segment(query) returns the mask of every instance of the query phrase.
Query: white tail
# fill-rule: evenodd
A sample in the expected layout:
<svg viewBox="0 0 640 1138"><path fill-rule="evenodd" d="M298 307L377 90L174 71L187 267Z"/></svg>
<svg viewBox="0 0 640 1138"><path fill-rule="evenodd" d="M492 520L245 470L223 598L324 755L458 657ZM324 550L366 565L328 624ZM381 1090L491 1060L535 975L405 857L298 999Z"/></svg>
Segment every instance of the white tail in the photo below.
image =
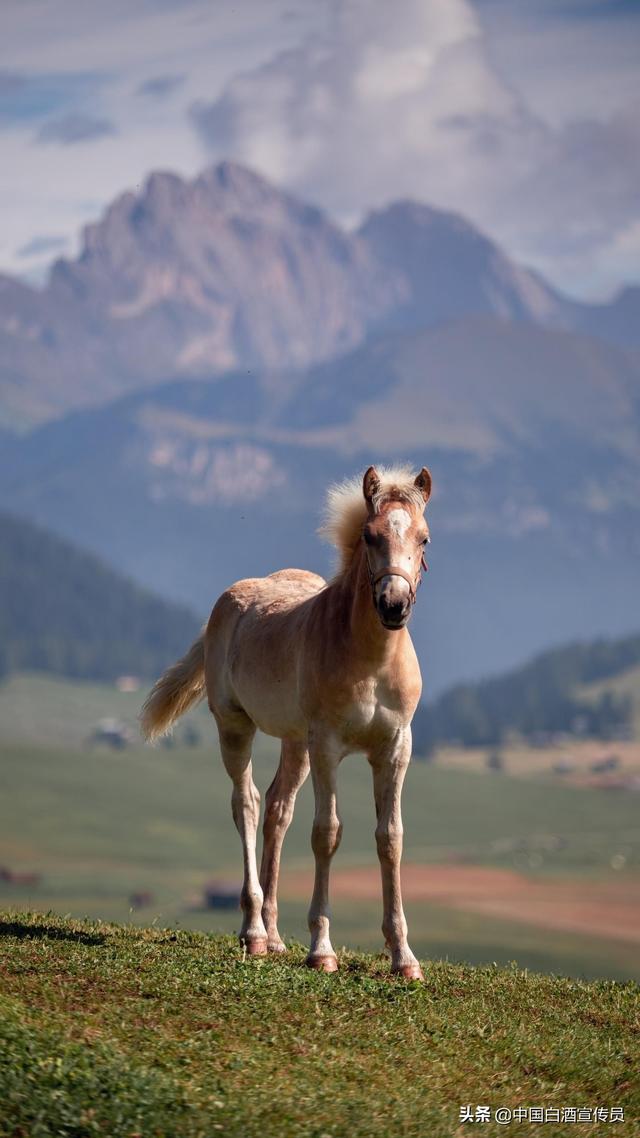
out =
<svg viewBox="0 0 640 1138"><path fill-rule="evenodd" d="M142 731L147 740L152 741L169 732L175 720L185 713L191 706L203 698L205 691L204 666L204 634L201 634L183 658L167 669L154 685L141 710L140 719Z"/></svg>

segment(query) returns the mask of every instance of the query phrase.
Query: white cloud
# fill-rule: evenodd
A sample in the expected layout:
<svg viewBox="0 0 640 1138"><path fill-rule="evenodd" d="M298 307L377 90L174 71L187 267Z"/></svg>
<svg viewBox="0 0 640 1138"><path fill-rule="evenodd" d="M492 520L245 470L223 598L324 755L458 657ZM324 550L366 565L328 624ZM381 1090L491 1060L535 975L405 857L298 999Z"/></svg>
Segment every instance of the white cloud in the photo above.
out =
<svg viewBox="0 0 640 1138"><path fill-rule="evenodd" d="M563 274L578 292L581 279L590 279L594 290L605 294L622 279L640 279L640 259L632 260L629 236L637 232L640 222L640 104L639 97L635 104L614 113L604 122L594 118L575 120L556 132L550 132L535 151L530 168L520 180L515 179L501 197L504 203L502 233L508 246L534 261L540 269L556 277Z"/></svg>
<svg viewBox="0 0 640 1138"><path fill-rule="evenodd" d="M582 117L605 119L632 101L638 95L638 57L640 46L640 13L634 0L538 0L534 3L515 3L511 0L475 0L494 65L518 90L535 113L551 126L556 128Z"/></svg>
<svg viewBox="0 0 640 1138"><path fill-rule="evenodd" d="M230 153L316 200L336 214L349 217L393 197L408 194L459 208L466 204L470 178L490 187L496 179L494 155L488 150L521 150L523 134L537 129L515 97L496 76L486 60L480 26L467 0L399 0L392 6L353 1L335 6L327 35L282 54L263 66L234 78L214 104L196 106L192 114L215 155ZM486 145L476 145L480 134Z"/></svg>
<svg viewBox="0 0 640 1138"><path fill-rule="evenodd" d="M398 0L392 5L349 0L334 6L326 33L232 79L215 101L193 106L193 119L213 156L232 156L258 168L345 219L355 219L366 209L406 195L463 213L507 245L508 249L574 292L605 290L616 282L613 252L620 234L639 218L637 116L629 108L617 109L605 122L592 118L553 125L534 114L494 67L481 23L468 0Z"/></svg>

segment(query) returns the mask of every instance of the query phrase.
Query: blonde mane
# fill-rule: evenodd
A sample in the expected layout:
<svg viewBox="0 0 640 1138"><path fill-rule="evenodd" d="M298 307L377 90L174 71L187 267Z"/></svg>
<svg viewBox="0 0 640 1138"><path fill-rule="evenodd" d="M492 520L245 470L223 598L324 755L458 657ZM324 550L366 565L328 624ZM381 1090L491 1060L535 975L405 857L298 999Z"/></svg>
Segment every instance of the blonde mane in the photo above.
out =
<svg viewBox="0 0 640 1138"><path fill-rule="evenodd" d="M339 554L339 572L344 572L351 562L359 543L367 516L367 507L363 492L363 475L356 475L328 488L323 519L318 531L319 535L335 547ZM382 504L391 499L418 506L422 512L424 505L424 498L421 491L415 484L416 473L408 464L385 467L376 467L380 480L380 486L373 498L374 511L378 513Z"/></svg>

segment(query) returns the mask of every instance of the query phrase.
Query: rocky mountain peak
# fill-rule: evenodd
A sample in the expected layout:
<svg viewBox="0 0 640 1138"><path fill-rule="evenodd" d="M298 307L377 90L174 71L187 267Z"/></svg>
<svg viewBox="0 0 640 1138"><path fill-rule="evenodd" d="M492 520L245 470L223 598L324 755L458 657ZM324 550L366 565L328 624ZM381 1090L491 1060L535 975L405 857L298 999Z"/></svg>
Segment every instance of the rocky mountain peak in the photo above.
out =
<svg viewBox="0 0 640 1138"><path fill-rule="evenodd" d="M560 320L560 306L557 298L541 279L511 261L497 245L465 219L453 213L436 209L411 200L397 202L368 216L359 232L377 259L389 269L403 274L407 278L409 298L402 310L394 315L398 326L425 327L424 313L428 312L432 324L466 315L483 313L535 321Z"/></svg>
<svg viewBox="0 0 640 1138"><path fill-rule="evenodd" d="M208 377L234 369L296 369L343 354L374 334L390 330L423 329L476 314L584 330L628 347L638 344L640 289L629 289L608 306L580 305L559 297L541 278L512 262L500 248L462 217L410 200L401 200L371 214L357 232L346 231L320 211L237 162L214 164L192 180L168 171L153 172L142 186L117 196L99 220L85 228L80 257L56 261L47 287L39 291L5 277L0 283L0 422L42 419L66 409L104 402L116 395L182 376Z"/></svg>

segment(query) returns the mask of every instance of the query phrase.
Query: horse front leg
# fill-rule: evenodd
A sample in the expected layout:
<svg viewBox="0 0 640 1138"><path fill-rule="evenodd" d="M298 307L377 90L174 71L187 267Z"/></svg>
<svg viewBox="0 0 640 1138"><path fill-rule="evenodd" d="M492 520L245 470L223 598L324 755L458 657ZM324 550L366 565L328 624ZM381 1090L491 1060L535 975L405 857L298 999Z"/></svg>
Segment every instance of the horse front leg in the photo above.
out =
<svg viewBox="0 0 640 1138"><path fill-rule="evenodd" d="M260 873L260 882L264 897L262 914L267 933L267 947L269 952L282 952L286 950L278 932L277 921L278 916L277 893L281 851L284 838L293 816L296 795L309 773L309 758L306 744L283 739L279 766L275 777L266 794L263 830L263 850Z"/></svg>
<svg viewBox="0 0 640 1138"><path fill-rule="evenodd" d="M342 825L338 812L336 787L338 766L342 755L334 752L331 747L312 745L310 757L315 799L315 811L312 832L312 847L315 858L315 877L313 894L308 916L308 923L311 936L310 950L306 960L307 966L323 972L335 972L339 965L330 940L329 879L331 861L341 841Z"/></svg>
<svg viewBox="0 0 640 1138"><path fill-rule="evenodd" d="M409 946L407 938L408 931L402 903L400 873L403 833L401 810L401 798L402 788L411 753L411 731L408 726L399 732L391 746L368 755L373 772L374 792L377 819L376 842L381 871L383 902L383 920L382 929L386 944L391 953L391 972L407 979L424 979L421 967Z"/></svg>

